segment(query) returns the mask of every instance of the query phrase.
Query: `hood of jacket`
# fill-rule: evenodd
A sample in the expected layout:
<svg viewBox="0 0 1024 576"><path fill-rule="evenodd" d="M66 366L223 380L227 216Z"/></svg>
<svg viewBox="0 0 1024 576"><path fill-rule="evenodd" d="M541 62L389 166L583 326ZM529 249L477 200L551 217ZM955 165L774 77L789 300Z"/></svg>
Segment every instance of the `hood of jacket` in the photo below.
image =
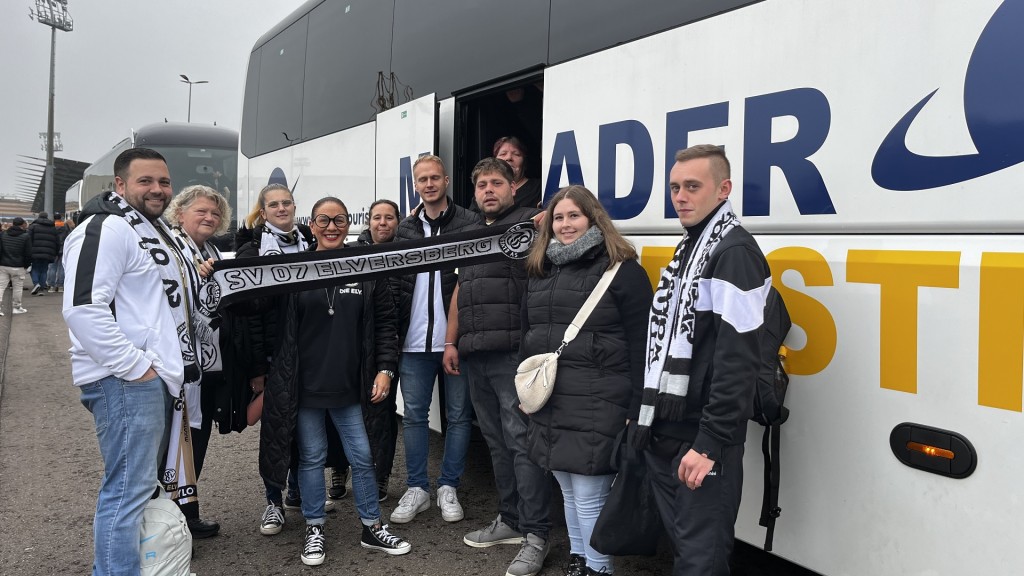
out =
<svg viewBox="0 0 1024 576"><path fill-rule="evenodd" d="M123 216L123 214L116 204L106 198L106 192L93 198L86 203L81 212L81 221L90 216L98 214L109 214L119 216ZM53 225L51 221L50 225Z"/></svg>

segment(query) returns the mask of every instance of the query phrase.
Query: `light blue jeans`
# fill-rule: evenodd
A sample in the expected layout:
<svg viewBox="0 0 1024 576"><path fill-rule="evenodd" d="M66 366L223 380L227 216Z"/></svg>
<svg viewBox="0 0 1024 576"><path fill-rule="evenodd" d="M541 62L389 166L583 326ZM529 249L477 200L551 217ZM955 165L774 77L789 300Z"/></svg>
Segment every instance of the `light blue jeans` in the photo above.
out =
<svg viewBox="0 0 1024 576"><path fill-rule="evenodd" d="M50 287L63 287L64 283L65 273L62 262L58 260L57 262L50 263L47 268L46 285Z"/></svg>
<svg viewBox="0 0 1024 576"><path fill-rule="evenodd" d="M403 434L409 487L419 487L429 492L429 481L427 475L427 466L429 447L428 417L435 379L442 364L442 352L403 352L400 361L400 386L404 401ZM445 438L445 445L438 486L458 487L464 471L472 424L472 408L466 376L445 375L443 379L447 427Z"/></svg>
<svg viewBox="0 0 1024 576"><path fill-rule="evenodd" d="M598 572L604 569L606 573L612 574L613 569L611 556L601 554L591 547L590 540L598 517L606 501L615 475L588 476L560 471L551 471L562 489L566 522L570 543L570 553L585 556L587 565L591 569Z"/></svg>
<svg viewBox="0 0 1024 576"><path fill-rule="evenodd" d="M81 403L92 413L104 467L104 475L99 492L94 520L94 576L137 575L140 571L140 530L144 507L154 494L158 483L158 469L162 446L166 445L172 401L161 378L140 382L130 382L111 376L81 387Z"/></svg>
<svg viewBox="0 0 1024 576"><path fill-rule="evenodd" d="M299 453L298 480L303 515L309 525L324 524L326 490L324 471L327 454L327 434L325 413L329 416L337 429L352 470L352 483L356 508L363 525L372 526L380 520L379 500L373 460L360 405L355 404L340 408L299 408L297 426Z"/></svg>

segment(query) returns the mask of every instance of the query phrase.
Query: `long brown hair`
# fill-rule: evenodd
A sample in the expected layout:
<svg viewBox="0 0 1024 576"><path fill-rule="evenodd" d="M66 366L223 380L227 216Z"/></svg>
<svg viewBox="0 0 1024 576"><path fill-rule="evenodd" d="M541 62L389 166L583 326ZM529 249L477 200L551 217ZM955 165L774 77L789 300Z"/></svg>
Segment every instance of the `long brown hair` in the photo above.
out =
<svg viewBox="0 0 1024 576"><path fill-rule="evenodd" d="M636 248L615 228L609 215L594 195L585 187L578 185L572 185L561 189L550 199L545 210L545 220L527 258L526 267L528 273L533 276L542 276L544 272L544 265L547 248L553 237L553 212L558 203L566 199L572 200L589 220L591 226L597 226L602 233L609 259L609 267L615 263L637 258Z"/></svg>

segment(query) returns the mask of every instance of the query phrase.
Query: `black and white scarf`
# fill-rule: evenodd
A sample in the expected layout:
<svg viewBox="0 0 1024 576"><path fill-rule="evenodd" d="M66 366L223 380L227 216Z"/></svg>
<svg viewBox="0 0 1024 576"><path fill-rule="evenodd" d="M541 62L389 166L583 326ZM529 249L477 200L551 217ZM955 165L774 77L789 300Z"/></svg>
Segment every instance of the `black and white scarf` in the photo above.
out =
<svg viewBox="0 0 1024 576"><path fill-rule="evenodd" d="M109 192L106 199L117 207L125 220L140 237L139 246L150 254L160 273L166 296L176 328L184 369L184 383L174 403L168 451L165 462L159 473L164 496L182 503L196 501L194 466L191 447L191 432L188 425L188 411L184 393L187 387L199 385L202 373L195 346L197 334L205 334L210 329L193 314L192 306L199 286L191 281L191 276L195 271L167 223L161 219L149 221L118 194Z"/></svg>
<svg viewBox="0 0 1024 576"><path fill-rule="evenodd" d="M296 226L293 225L292 230L287 232L281 230L268 222L264 223L265 230L260 239L259 255L274 255L278 254L304 252L308 249L308 245Z"/></svg>
<svg viewBox="0 0 1024 576"><path fill-rule="evenodd" d="M686 406L694 339L694 324L698 285L703 270L720 241L740 223L727 199L717 209L716 213L696 239L686 233L677 247L673 258L663 273L654 296L650 316L642 403L638 421L637 441L640 447L646 445L654 418L682 421ZM694 242L688 261L683 262L687 244Z"/></svg>
<svg viewBox="0 0 1024 576"><path fill-rule="evenodd" d="M186 266L190 288L194 287L192 301L195 302L196 324L202 324L196 335L201 369L203 373L215 372L223 369L219 343L220 317L216 311L208 309L198 294L205 280L198 273L198 265L210 258L216 261L222 260L222 254L212 242L207 242L202 249L178 226L171 228L176 245L191 265ZM200 398L200 383L185 386L190 426L197 429L201 427L202 417Z"/></svg>

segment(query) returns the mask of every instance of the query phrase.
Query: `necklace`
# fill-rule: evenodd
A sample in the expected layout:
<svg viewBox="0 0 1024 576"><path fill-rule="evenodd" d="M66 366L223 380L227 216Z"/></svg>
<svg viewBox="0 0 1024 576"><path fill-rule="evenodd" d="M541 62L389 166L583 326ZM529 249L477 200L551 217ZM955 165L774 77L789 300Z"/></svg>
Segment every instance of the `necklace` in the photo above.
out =
<svg viewBox="0 0 1024 576"><path fill-rule="evenodd" d="M336 294L333 286L330 290L325 288L325 294L327 298L328 308L328 315L332 317L335 313L334 306L334 302Z"/></svg>

